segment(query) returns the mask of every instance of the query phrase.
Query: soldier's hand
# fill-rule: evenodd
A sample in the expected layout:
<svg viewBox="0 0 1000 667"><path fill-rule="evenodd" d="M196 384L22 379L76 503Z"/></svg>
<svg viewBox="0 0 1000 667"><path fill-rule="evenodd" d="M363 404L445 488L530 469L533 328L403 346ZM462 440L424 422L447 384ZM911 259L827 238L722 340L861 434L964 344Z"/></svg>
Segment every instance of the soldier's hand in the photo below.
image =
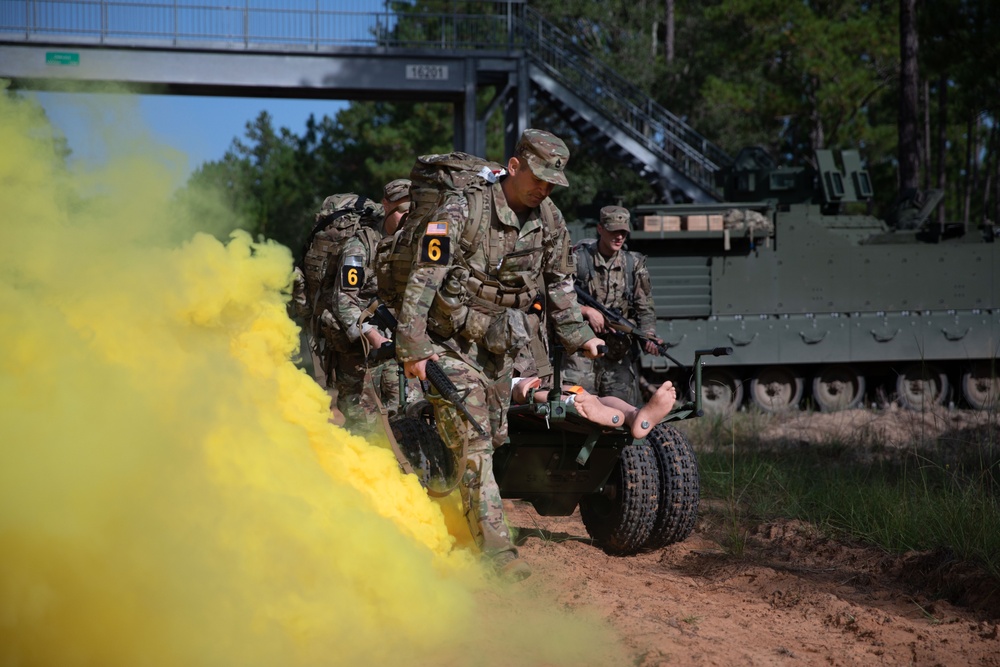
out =
<svg viewBox="0 0 1000 667"><path fill-rule="evenodd" d="M581 311L587 321L595 333L604 333L606 326L605 316L597 309L586 306L581 306Z"/></svg>
<svg viewBox="0 0 1000 667"><path fill-rule="evenodd" d="M644 351L648 354L655 355L659 354L657 345L663 345L663 339L655 338L653 339L648 339L643 342L643 347Z"/></svg>
<svg viewBox="0 0 1000 667"><path fill-rule="evenodd" d="M595 337L584 343L581 347L583 350L586 357L590 359L594 359L603 356L604 352L598 348L606 345L605 340Z"/></svg>
<svg viewBox="0 0 1000 667"><path fill-rule="evenodd" d="M420 360L404 362L404 376L409 379L416 378L422 381L426 380L426 365L428 360L438 361L439 357L436 353L430 357Z"/></svg>
<svg viewBox="0 0 1000 667"><path fill-rule="evenodd" d="M363 334L368 341L372 349L377 349L381 348L383 344L391 340L382 335L377 328L371 327L364 332Z"/></svg>

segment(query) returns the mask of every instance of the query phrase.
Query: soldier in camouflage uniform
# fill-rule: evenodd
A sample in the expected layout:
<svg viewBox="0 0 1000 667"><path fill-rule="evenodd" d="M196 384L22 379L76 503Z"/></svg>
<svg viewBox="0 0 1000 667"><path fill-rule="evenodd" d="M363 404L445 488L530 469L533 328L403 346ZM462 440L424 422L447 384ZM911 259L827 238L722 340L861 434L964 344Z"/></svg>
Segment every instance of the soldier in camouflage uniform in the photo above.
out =
<svg viewBox="0 0 1000 667"><path fill-rule="evenodd" d="M381 229L383 237L391 235L398 229L409 210L411 205L409 189L411 184L409 179L402 178L391 181L384 186L382 204L385 214Z"/></svg>
<svg viewBox="0 0 1000 667"><path fill-rule="evenodd" d="M573 289L573 265L563 216L548 197L555 185L568 185L563 171L570 154L565 144L552 134L531 128L524 132L506 166L507 175L486 187L482 217L472 220L468 198L460 193L449 193L420 232L413 269L406 287L397 327L397 353L408 377L426 378L426 361L435 359L466 399L464 403L476 421L492 433L492 437L482 437L455 407L443 399L433 388L428 392L440 436L459 457L464 446L467 463L459 483L468 525L485 558L506 578L520 579L530 574L530 568L519 559L504 519L502 502L492 468L492 451L505 443L513 360L538 332L538 317L527 314L536 296L544 294L556 333L568 350L584 349L589 356L596 356L602 343L583 320ZM465 253L461 245L466 225L477 225L474 241Z"/></svg>
<svg viewBox="0 0 1000 667"><path fill-rule="evenodd" d="M376 292L376 281L373 266L375 248L381 236L377 228L381 223L383 211L380 204L373 203L364 216L364 224L359 220L352 234L342 242L338 264L328 270L319 297L319 328L325 340L324 367L335 376L334 384L337 391L337 407L346 419L345 427L359 434L367 435L374 431L379 417L372 384L365 381L367 366L366 351L360 340L363 334L373 348L388 340L385 332L367 322L360 323L362 312ZM323 206L342 210L355 204L358 195L350 193L328 197ZM386 406L393 410L398 406L398 382L395 386L395 400ZM395 370L395 364L390 361L389 365Z"/></svg>
<svg viewBox="0 0 1000 667"><path fill-rule="evenodd" d="M384 215L379 228L382 238L393 234L404 219L410 207L409 179L396 179L384 185L382 203ZM393 357L384 361L370 365L371 383L391 416L398 412L400 404L400 370L398 361ZM371 349L377 349L390 340L391 332L365 321L362 325L362 331ZM375 279L375 251L369 253L366 261L371 279ZM361 404L370 412L378 409L369 395L363 395ZM407 399L412 402L418 398L414 388L407 385Z"/></svg>
<svg viewBox="0 0 1000 667"><path fill-rule="evenodd" d="M630 231L630 215L628 210L619 206L607 206L601 209L598 227L598 239L580 242L574 249L578 284L599 302L634 322L641 331L655 337L655 313L645 256L622 248ZM638 378L639 346L630 337L611 331L599 310L582 305L583 314L595 332L606 338L609 350L603 358L592 360L575 355L566 355L563 366L563 382L582 386L591 393L601 396L614 396L633 405L642 404ZM650 354L658 354L653 341L644 341L643 350Z"/></svg>

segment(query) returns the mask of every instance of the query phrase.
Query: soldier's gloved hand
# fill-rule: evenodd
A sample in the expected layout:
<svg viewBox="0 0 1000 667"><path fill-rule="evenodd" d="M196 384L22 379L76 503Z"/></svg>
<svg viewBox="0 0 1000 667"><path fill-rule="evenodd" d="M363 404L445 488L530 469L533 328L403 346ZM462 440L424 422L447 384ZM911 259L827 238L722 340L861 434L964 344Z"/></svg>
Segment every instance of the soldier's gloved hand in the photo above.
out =
<svg viewBox="0 0 1000 667"><path fill-rule="evenodd" d="M607 345L603 339L595 337L585 342L581 347L586 357L590 359L595 359L603 355L603 351L599 350L598 347Z"/></svg>
<svg viewBox="0 0 1000 667"><path fill-rule="evenodd" d="M439 357L437 354L433 354L432 356L424 359L404 362L404 376L409 379L416 378L423 382L427 379L426 372L426 365L428 360L438 361Z"/></svg>

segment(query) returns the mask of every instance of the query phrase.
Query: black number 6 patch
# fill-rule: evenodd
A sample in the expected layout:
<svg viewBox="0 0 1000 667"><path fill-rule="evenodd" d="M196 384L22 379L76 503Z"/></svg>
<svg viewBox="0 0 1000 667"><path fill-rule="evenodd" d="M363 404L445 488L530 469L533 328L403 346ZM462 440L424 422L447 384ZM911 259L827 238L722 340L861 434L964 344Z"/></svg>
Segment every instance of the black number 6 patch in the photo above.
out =
<svg viewBox="0 0 1000 667"><path fill-rule="evenodd" d="M419 262L426 263L446 265L450 262L450 238L446 236L439 236L425 235L422 239L421 244Z"/></svg>
<svg viewBox="0 0 1000 667"><path fill-rule="evenodd" d="M342 269L341 284L343 288L360 288L365 282L364 267L360 266L344 265Z"/></svg>

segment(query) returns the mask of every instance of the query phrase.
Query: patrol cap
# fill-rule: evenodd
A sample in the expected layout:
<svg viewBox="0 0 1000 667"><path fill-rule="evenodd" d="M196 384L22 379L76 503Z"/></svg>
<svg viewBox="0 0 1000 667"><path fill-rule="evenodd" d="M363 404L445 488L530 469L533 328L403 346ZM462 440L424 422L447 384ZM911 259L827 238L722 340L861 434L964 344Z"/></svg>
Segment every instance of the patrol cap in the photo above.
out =
<svg viewBox="0 0 1000 667"><path fill-rule="evenodd" d="M537 178L556 185L569 186L564 171L569 158L569 150L563 141L551 133L541 130L528 128L523 132L515 148L515 155L526 160L532 172Z"/></svg>
<svg viewBox="0 0 1000 667"><path fill-rule="evenodd" d="M409 197L409 189L412 182L408 179L402 178L391 181L384 186L384 196L385 200L392 203Z"/></svg>
<svg viewBox="0 0 1000 667"><path fill-rule="evenodd" d="M630 214L627 209L619 206L605 206L600 211L600 223L606 231L631 231L630 220Z"/></svg>

